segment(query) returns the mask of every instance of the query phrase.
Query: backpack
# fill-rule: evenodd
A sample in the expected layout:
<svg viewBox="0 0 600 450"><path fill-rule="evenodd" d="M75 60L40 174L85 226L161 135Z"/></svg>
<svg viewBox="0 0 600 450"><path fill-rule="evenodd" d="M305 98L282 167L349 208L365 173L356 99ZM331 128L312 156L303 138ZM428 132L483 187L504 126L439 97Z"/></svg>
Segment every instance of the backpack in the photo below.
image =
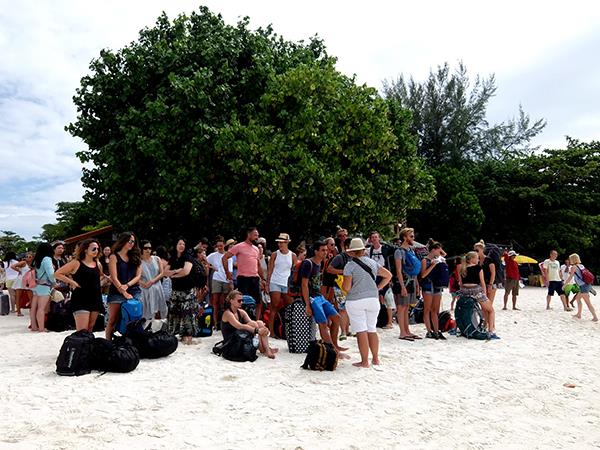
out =
<svg viewBox="0 0 600 450"><path fill-rule="evenodd" d="M595 281L595 277L591 271L584 267L583 269L582 269L578 267L579 271L578 275L582 281L586 284L591 284Z"/></svg>
<svg viewBox="0 0 600 450"><path fill-rule="evenodd" d="M429 274L429 278L431 281L434 287L448 287L450 277L448 265L444 262L438 262L434 267Z"/></svg>
<svg viewBox="0 0 600 450"><path fill-rule="evenodd" d="M251 320L256 320L256 300L251 296L247 295L243 295L242 300L242 307L248 314Z"/></svg>
<svg viewBox="0 0 600 450"><path fill-rule="evenodd" d="M424 313L424 302L422 298L420 298L415 306L410 309L409 318L411 319L411 323L415 324L416 323L424 323L423 317Z"/></svg>
<svg viewBox="0 0 600 450"><path fill-rule="evenodd" d="M387 308L385 304L385 303L381 304L380 305L380 311L379 311L376 323L376 327L379 328L383 328L388 324L388 320L389 318Z"/></svg>
<svg viewBox="0 0 600 450"><path fill-rule="evenodd" d="M75 328L75 321L69 303L64 300L60 302L51 302L49 311L46 317L45 326L48 330L55 332L61 332L73 329Z"/></svg>
<svg viewBox="0 0 600 450"><path fill-rule="evenodd" d="M36 271L34 267L27 272L25 274L22 279L22 282L23 288L32 290L33 289L37 287Z"/></svg>
<svg viewBox="0 0 600 450"><path fill-rule="evenodd" d="M143 314L143 307L142 302L133 298L121 303L120 314L120 319L117 325L117 330L121 335L125 335L129 322L136 321L142 318Z"/></svg>
<svg viewBox="0 0 600 450"><path fill-rule="evenodd" d="M446 310L440 312L438 316L439 331L446 332L456 328L456 323L451 314L450 310Z"/></svg>
<svg viewBox="0 0 600 450"><path fill-rule="evenodd" d="M198 330L195 337L207 337L212 336L213 330L213 325L212 321L213 313L213 306L205 306L203 314L198 316L197 320Z"/></svg>
<svg viewBox="0 0 600 450"><path fill-rule="evenodd" d="M403 249L405 257L403 258L402 265L402 269L404 273L410 277L416 276L420 273L421 269L421 263L419 259L416 255L413 250L409 249Z"/></svg>
<svg viewBox="0 0 600 450"><path fill-rule="evenodd" d="M321 340L309 342L308 351L304 363L301 368L306 369L324 371L322 370L333 371L337 368L337 354L332 344L330 343L325 343Z"/></svg>
<svg viewBox="0 0 600 450"><path fill-rule="evenodd" d="M110 341L103 338L95 338L92 345L93 352L92 365L92 369L104 372L127 373L132 371L138 366L140 359L139 353L137 349L129 338L121 337Z"/></svg>
<svg viewBox="0 0 600 450"><path fill-rule="evenodd" d="M297 261L297 263L292 267L290 275L288 278L288 292L290 296L295 297L299 297L301 294L301 284L300 269L303 261Z"/></svg>
<svg viewBox="0 0 600 450"><path fill-rule="evenodd" d="M145 318L140 319L129 323L125 333L125 337L131 340L132 345L138 350L140 359L155 359L168 356L174 352L178 346L178 342L177 337L165 331L152 332L151 328L152 324L151 321L144 330Z"/></svg>
<svg viewBox="0 0 600 450"><path fill-rule="evenodd" d="M256 353L257 349L253 343L253 334L245 330L237 330L225 341L218 342L212 349L213 353L226 359L231 361L242 362L248 361L253 362L257 359Z"/></svg>
<svg viewBox="0 0 600 450"><path fill-rule="evenodd" d="M92 368L92 344L94 340L94 335L90 332L86 330L80 330L70 335L65 338L56 361L56 374L63 376L78 376L90 373Z"/></svg>
<svg viewBox="0 0 600 450"><path fill-rule="evenodd" d="M192 267L189 275L193 283L193 286L197 288L201 288L205 286L206 282L206 278L205 269L197 259L198 258L192 258Z"/></svg>
<svg viewBox="0 0 600 450"><path fill-rule="evenodd" d="M486 340L490 339L479 303L474 299L470 297L461 297L456 301L455 318L457 327L460 331L461 335L469 339Z"/></svg>

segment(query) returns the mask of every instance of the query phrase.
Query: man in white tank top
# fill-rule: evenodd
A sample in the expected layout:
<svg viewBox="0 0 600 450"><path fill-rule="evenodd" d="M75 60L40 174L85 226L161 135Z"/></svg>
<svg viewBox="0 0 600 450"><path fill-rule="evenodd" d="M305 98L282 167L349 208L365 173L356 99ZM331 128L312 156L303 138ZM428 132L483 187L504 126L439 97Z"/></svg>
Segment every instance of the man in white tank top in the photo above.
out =
<svg viewBox="0 0 600 450"><path fill-rule="evenodd" d="M268 266L267 283L271 300L268 326L272 337L276 337L274 325L275 316L280 309L291 303L292 299L288 296L288 279L291 273L291 270L297 262L297 257L289 248L290 236L285 233L280 233L276 241L278 245L278 250L271 255Z"/></svg>

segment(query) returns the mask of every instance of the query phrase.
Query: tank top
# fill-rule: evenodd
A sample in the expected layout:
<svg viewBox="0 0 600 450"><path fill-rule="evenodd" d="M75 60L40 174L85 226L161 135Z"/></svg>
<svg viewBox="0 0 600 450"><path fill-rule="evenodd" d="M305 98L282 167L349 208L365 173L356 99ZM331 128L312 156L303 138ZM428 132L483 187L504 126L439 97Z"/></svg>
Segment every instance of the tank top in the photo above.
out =
<svg viewBox="0 0 600 450"><path fill-rule="evenodd" d="M221 328L223 339L223 340L227 340L237 329L232 325L228 322L222 321ZM239 322L243 324L245 323L239 310L237 312L237 318Z"/></svg>
<svg viewBox="0 0 600 450"><path fill-rule="evenodd" d="M101 294L100 273L97 267L90 267L80 261L79 267L72 277L75 282L77 282L80 287L75 289L72 294L72 300L81 300L94 301L101 300Z"/></svg>
<svg viewBox="0 0 600 450"><path fill-rule="evenodd" d="M287 286L289 276L290 276L292 265L292 252L288 250L287 254L283 254L278 250L274 253L276 255L270 282L278 285Z"/></svg>
<svg viewBox="0 0 600 450"><path fill-rule="evenodd" d="M125 262L118 253L115 254L117 261L117 275L118 279L121 284L126 284L135 277L137 271L137 267L129 261L130 262ZM138 294L141 290L138 284L137 284L127 289L127 292L132 295ZM109 290L109 294L120 295L120 291L111 283Z"/></svg>
<svg viewBox="0 0 600 450"><path fill-rule="evenodd" d="M480 283L479 273L480 273L482 269L480 265L474 265L476 266L471 266L467 267L467 271L466 276L462 276L462 281L463 285L466 284L474 284L479 285Z"/></svg>

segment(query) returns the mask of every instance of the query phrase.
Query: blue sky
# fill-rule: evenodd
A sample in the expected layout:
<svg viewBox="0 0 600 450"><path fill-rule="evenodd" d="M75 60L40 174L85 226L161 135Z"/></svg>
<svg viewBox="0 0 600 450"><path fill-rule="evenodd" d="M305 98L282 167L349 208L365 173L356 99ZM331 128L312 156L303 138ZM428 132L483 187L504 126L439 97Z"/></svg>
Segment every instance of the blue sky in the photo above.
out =
<svg viewBox="0 0 600 450"><path fill-rule="evenodd" d="M533 119L544 117L549 124L535 142L542 147L562 148L565 134L585 140L599 139L600 121L600 60L596 57L600 46L600 7L591 1L533 2L508 0L503 2L432 1L409 5L404 2L372 1L329 2L308 0L297 2L235 0L198 2L183 0L157 1L57 1L49 2L0 0L0 163L0 230L12 230L28 238L40 233L42 224L55 221L55 206L58 201L77 201L82 197L81 165L75 154L84 144L64 132L64 126L76 117L71 99L92 58L103 48L117 49L136 39L139 29L152 25L163 9L170 17L195 10L201 2L233 24L244 15L250 16L252 26L264 26L272 23L276 31L287 39L298 40L317 34L324 39L330 53L338 57L338 68L349 75L356 74L358 81L381 89L382 80L394 79L401 73L422 80L431 68L448 61L453 64L462 59L472 76L495 74L498 88L497 95L490 103L488 117L491 122L503 121L516 115L520 103Z"/></svg>

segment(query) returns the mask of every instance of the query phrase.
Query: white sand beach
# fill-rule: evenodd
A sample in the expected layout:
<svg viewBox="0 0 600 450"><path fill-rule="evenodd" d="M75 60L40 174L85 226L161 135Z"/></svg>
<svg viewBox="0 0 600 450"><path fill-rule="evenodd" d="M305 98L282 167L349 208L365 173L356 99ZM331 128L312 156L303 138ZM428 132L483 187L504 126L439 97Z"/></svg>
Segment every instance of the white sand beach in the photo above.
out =
<svg viewBox="0 0 600 450"><path fill-rule="evenodd" d="M522 311L500 311L502 289L496 298L498 341L481 342L448 336L448 341L399 341L397 329L381 331L382 371L351 367L358 354L355 340L349 341L351 361L342 361L335 372L311 372L300 369L304 356L289 354L284 341L272 341L281 350L275 362L262 356L254 363L232 363L212 355L211 350L218 337L197 339L194 346L181 346L174 354L163 360L143 360L133 373L60 377L55 374L55 360L63 340L69 333L29 333L26 317L0 316L0 423L0 448L19 449L39 448L90 449L144 448L149 449L194 448L330 448L478 449L483 448L600 448L600 325L591 322L589 313L584 309L584 320L574 320L555 298L552 311L545 311L545 291L540 288L525 288L518 299ZM412 329L423 336L424 325L416 325ZM444 293L444 307L449 308L449 295Z"/></svg>

